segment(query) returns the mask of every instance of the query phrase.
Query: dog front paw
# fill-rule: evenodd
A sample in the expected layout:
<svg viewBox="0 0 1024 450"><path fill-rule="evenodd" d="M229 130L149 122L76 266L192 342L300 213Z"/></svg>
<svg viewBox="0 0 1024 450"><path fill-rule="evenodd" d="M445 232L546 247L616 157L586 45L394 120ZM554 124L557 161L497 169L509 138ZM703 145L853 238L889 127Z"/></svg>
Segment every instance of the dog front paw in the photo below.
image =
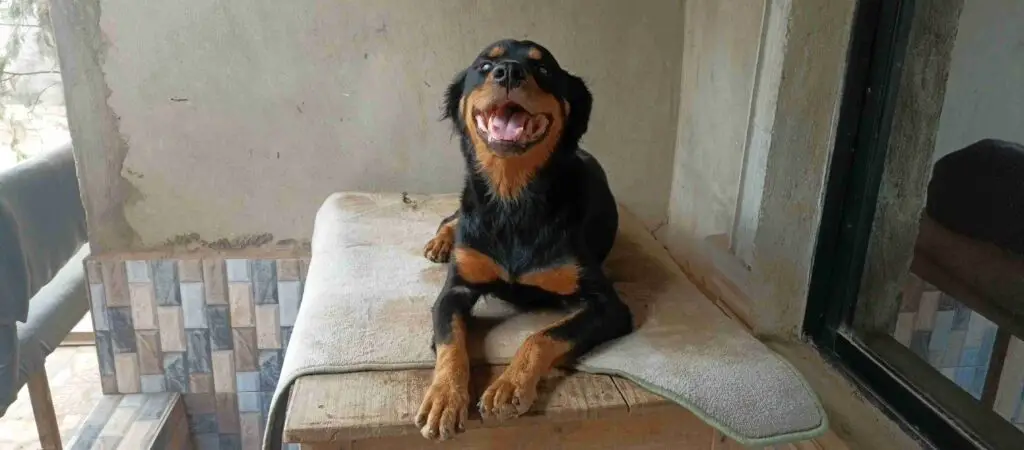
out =
<svg viewBox="0 0 1024 450"><path fill-rule="evenodd" d="M415 424L421 428L421 434L428 439L441 441L453 438L456 434L464 431L468 418L468 412L469 396L468 387L457 382L440 380L433 383L428 389L415 420Z"/></svg>
<svg viewBox="0 0 1024 450"><path fill-rule="evenodd" d="M424 256L429 260L436 263L445 263L449 261L452 249L454 244L454 240L450 233L440 233L429 241L425 246L424 251Z"/></svg>
<svg viewBox="0 0 1024 450"><path fill-rule="evenodd" d="M536 398L536 383L505 373L490 385L481 397L478 406L482 416L486 418L495 418L499 420L507 420L520 416L529 410Z"/></svg>

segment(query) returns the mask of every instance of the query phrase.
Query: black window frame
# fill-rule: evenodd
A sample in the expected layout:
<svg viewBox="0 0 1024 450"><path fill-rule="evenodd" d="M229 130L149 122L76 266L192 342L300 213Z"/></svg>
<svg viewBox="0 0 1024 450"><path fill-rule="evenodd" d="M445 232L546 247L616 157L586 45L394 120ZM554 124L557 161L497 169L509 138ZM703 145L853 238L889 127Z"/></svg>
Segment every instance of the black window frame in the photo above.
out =
<svg viewBox="0 0 1024 450"><path fill-rule="evenodd" d="M847 326L856 306L884 168L900 78L907 50L916 0L859 0L854 18L834 149L827 179L822 219L815 250L807 307L803 326L804 332L823 355L860 387L865 396L913 437L926 444L940 449L1003 448L964 426L889 364L855 337Z"/></svg>

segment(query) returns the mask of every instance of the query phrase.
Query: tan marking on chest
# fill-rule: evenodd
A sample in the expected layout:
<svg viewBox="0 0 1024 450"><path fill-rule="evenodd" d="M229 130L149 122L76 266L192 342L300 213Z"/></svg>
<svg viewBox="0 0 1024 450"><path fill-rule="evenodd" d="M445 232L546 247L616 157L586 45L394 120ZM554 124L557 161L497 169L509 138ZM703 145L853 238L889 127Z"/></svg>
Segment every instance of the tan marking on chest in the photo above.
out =
<svg viewBox="0 0 1024 450"><path fill-rule="evenodd" d="M496 262L488 256L474 249L466 247L457 247L454 252L455 262L457 271L460 277L466 281L473 284L484 284L500 280L508 281L509 278L507 272Z"/></svg>
<svg viewBox="0 0 1024 450"><path fill-rule="evenodd" d="M518 283L533 286L546 291L562 295L570 295L577 292L579 283L580 267L575 264L567 264L545 269L543 269L531 272L524 275L519 278Z"/></svg>

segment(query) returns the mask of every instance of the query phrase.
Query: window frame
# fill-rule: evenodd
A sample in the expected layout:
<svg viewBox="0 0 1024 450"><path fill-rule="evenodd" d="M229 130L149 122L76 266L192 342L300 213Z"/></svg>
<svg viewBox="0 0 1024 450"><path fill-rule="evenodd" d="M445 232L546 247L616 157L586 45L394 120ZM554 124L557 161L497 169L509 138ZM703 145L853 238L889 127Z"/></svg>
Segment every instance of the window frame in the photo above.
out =
<svg viewBox="0 0 1024 450"><path fill-rule="evenodd" d="M849 324L856 307L884 171L901 75L907 53L916 0L859 0L854 18L836 136L826 184L821 224L815 249L808 300L803 326L804 332L823 355L857 384L869 399L913 437L946 448L1002 448L1006 441L979 433L944 408L934 395L919 388L922 383L908 379L901 371L853 333Z"/></svg>

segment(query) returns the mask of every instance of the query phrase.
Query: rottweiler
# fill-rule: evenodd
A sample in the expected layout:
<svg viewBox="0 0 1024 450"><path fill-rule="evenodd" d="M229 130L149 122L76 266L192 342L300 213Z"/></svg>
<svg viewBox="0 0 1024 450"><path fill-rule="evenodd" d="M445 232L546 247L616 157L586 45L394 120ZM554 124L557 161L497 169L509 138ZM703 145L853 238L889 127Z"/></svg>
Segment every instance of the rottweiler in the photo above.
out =
<svg viewBox="0 0 1024 450"><path fill-rule="evenodd" d="M482 295L493 295L523 310L553 308L565 311L566 317L525 339L503 374L484 391L478 404L482 417L503 420L523 415L534 401L538 382L553 367L578 357L596 346L632 332L632 315L602 270L602 264L611 249L618 229L618 211L605 172L594 157L578 146L588 127L593 97L583 80L562 68L548 49L534 42L508 39L486 46L468 68L459 72L445 92L442 117L452 122L465 163L465 178L458 211L442 220L435 237L426 244L423 255L431 261L448 264L446 282L432 308L433 341L436 363L432 380L415 420L425 438L445 440L464 430L470 401L470 363L467 351L467 327L472 325L470 310Z"/></svg>

